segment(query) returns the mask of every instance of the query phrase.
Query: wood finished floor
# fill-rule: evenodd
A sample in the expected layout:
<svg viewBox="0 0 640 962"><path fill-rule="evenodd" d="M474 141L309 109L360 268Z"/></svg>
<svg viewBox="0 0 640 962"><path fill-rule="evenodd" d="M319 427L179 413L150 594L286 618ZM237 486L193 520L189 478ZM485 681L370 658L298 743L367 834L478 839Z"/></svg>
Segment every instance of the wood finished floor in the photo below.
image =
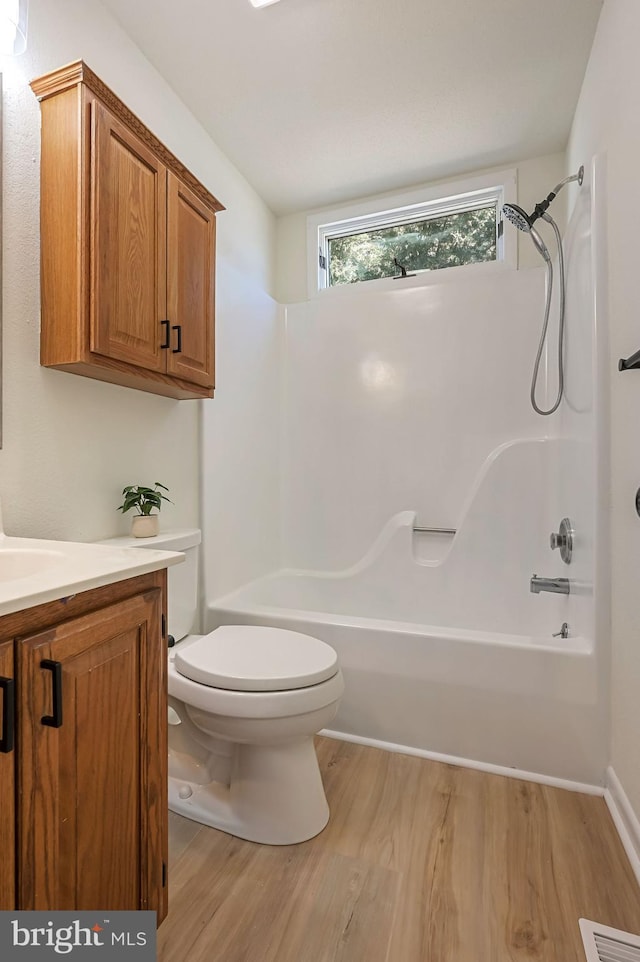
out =
<svg viewBox="0 0 640 962"><path fill-rule="evenodd" d="M279 847L259 846L171 815L170 913L158 932L158 962L359 962L586 962L577 923L580 916L640 934L640 891L602 799L325 738L317 738L317 749L332 815L328 826L317 838L297 846Z"/></svg>

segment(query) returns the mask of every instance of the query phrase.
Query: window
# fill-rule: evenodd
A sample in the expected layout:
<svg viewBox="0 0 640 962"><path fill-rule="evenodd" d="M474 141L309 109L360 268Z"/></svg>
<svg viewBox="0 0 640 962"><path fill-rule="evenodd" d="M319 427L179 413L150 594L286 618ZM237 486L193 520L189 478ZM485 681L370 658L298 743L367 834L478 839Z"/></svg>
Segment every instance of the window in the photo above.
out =
<svg viewBox="0 0 640 962"><path fill-rule="evenodd" d="M327 256L328 286L402 275L403 270L409 273L495 260L497 245L497 210L494 206L429 217L411 223L342 235L326 236Z"/></svg>
<svg viewBox="0 0 640 962"><path fill-rule="evenodd" d="M387 203L397 202L380 211L380 200L347 210L331 212L309 218L309 247L313 243L316 258L313 273L317 278L316 290L367 281L418 275L446 268L511 260L513 255L505 250L500 211L504 202L515 197L515 191L506 187L515 186L515 172L503 172L488 183L485 177L483 187L477 187L478 179L457 185L461 192L443 195L447 187L425 189L417 202L401 203L410 199L416 200L416 194L387 198ZM333 218L332 214L348 215Z"/></svg>

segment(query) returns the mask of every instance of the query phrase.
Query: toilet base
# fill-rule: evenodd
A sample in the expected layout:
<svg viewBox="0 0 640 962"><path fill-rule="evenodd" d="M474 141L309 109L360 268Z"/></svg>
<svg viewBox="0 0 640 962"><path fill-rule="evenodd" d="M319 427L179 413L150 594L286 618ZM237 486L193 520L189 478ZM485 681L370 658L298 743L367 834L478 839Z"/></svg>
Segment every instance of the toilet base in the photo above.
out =
<svg viewBox="0 0 640 962"><path fill-rule="evenodd" d="M264 844L285 845L300 843L320 833L329 820L329 811L312 737L305 736L273 745L234 744L231 758L229 783L213 780L204 783L181 778L169 753L169 808L178 814L243 839Z"/></svg>

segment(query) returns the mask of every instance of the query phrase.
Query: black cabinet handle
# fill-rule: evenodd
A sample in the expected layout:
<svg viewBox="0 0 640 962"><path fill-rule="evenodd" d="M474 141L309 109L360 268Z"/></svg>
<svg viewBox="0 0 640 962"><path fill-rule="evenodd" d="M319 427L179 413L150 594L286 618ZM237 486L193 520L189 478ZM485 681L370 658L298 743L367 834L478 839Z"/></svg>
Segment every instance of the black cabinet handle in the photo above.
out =
<svg viewBox="0 0 640 962"><path fill-rule="evenodd" d="M41 718L41 723L47 726L57 728L61 727L63 719L62 716L62 665L60 662L47 659L41 661L41 669L52 671L52 698L53 712L51 716L46 715Z"/></svg>
<svg viewBox="0 0 640 962"><path fill-rule="evenodd" d="M2 732L2 737L0 740L0 753L10 753L14 747L15 684L14 679L5 677L0 677L0 687L3 691Z"/></svg>
<svg viewBox="0 0 640 962"><path fill-rule="evenodd" d="M164 342L160 346L161 349L168 349L170 346L170 331L169 329L170 325L170 321L167 319L160 321L160 324L165 326L164 329Z"/></svg>
<svg viewBox="0 0 640 962"><path fill-rule="evenodd" d="M182 325L173 325L171 329L177 332L177 348L172 349L172 353L182 353Z"/></svg>

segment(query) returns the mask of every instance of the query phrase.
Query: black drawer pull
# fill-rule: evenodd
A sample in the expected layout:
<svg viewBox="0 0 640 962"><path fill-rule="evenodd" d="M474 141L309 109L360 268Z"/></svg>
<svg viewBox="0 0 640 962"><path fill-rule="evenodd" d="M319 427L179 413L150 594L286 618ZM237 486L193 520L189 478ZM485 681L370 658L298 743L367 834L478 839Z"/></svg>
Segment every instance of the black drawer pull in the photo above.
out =
<svg viewBox="0 0 640 962"><path fill-rule="evenodd" d="M0 740L0 753L9 753L13 751L14 745L14 720L15 698L15 684L14 679L5 677L0 677L0 687L3 691L2 732L2 737Z"/></svg>
<svg viewBox="0 0 640 962"><path fill-rule="evenodd" d="M172 349L172 353L182 353L182 325L173 325L171 329L177 332L177 348Z"/></svg>
<svg viewBox="0 0 640 962"><path fill-rule="evenodd" d="M60 662L47 659L41 660L41 668L52 672L52 695L53 711L52 715L46 715L41 718L41 723L47 726L57 728L61 727L63 719L62 716L62 665Z"/></svg>
<svg viewBox="0 0 640 962"><path fill-rule="evenodd" d="M160 346L161 349L168 349L170 346L170 329L169 331L170 324L169 319L160 320L160 324L165 326L164 329L164 342Z"/></svg>

